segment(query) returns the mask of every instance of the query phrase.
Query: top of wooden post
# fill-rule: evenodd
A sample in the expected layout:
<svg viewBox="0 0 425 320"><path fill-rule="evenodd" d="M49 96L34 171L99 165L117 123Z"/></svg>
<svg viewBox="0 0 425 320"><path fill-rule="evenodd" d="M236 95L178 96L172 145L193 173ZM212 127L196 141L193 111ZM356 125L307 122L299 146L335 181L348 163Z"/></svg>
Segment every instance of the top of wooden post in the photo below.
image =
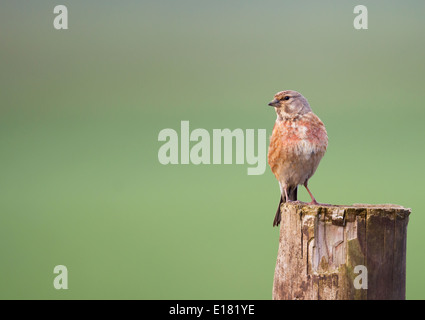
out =
<svg viewBox="0 0 425 320"><path fill-rule="evenodd" d="M364 204L342 205L310 205L306 203L298 202L292 203L285 203L281 206L282 211L286 208L295 209L300 215L307 216L320 216L322 221L332 220L332 222L338 224L339 220L343 225L347 221L354 221L356 216L378 216L393 219L403 219L408 218L411 212L411 208L406 208L402 206L393 204Z"/></svg>

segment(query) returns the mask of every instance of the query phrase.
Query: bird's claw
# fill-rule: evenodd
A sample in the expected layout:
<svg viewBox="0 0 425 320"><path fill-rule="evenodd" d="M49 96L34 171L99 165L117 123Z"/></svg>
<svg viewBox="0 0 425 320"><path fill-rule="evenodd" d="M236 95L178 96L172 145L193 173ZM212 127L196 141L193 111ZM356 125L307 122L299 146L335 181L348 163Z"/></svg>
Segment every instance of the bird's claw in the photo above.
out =
<svg viewBox="0 0 425 320"><path fill-rule="evenodd" d="M308 203L307 204L307 205L311 205L324 206L332 206L332 204L330 204L320 203L315 200L313 201L312 201Z"/></svg>
<svg viewBox="0 0 425 320"><path fill-rule="evenodd" d="M286 200L287 203L296 204L303 204L305 203L298 200L288 200L290 199Z"/></svg>

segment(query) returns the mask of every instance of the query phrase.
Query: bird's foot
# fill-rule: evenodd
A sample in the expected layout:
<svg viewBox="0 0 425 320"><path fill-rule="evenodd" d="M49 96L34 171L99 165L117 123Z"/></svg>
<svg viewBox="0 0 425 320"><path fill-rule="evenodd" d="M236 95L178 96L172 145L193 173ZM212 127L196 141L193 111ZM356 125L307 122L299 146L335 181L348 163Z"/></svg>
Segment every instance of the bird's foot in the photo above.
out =
<svg viewBox="0 0 425 320"><path fill-rule="evenodd" d="M286 200L287 203L296 204L304 204L306 203L298 200L288 200L290 199Z"/></svg>
<svg viewBox="0 0 425 320"><path fill-rule="evenodd" d="M312 201L308 203L305 204L310 205L325 206L333 206L330 204L320 203L315 200Z"/></svg>

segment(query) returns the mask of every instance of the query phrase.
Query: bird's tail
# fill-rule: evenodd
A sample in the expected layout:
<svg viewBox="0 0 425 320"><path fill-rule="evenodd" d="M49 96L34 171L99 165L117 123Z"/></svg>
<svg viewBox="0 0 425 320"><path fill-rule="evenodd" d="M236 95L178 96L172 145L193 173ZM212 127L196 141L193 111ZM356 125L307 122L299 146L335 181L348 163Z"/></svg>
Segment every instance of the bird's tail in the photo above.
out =
<svg viewBox="0 0 425 320"><path fill-rule="evenodd" d="M273 227L279 225L281 221L281 208L280 210L281 204L286 202L286 198L285 195L281 195L278 207L276 213L273 223ZM297 186L293 188L288 188L288 199L294 201L298 200L297 199Z"/></svg>

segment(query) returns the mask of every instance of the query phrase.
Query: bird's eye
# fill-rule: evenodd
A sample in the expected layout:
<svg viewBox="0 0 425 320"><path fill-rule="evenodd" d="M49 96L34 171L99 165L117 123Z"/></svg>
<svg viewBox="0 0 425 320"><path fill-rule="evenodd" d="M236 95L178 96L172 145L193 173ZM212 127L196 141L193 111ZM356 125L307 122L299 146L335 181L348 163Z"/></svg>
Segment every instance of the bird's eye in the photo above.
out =
<svg viewBox="0 0 425 320"><path fill-rule="evenodd" d="M289 100L291 98L289 96L285 96L284 99L285 100Z"/></svg>

